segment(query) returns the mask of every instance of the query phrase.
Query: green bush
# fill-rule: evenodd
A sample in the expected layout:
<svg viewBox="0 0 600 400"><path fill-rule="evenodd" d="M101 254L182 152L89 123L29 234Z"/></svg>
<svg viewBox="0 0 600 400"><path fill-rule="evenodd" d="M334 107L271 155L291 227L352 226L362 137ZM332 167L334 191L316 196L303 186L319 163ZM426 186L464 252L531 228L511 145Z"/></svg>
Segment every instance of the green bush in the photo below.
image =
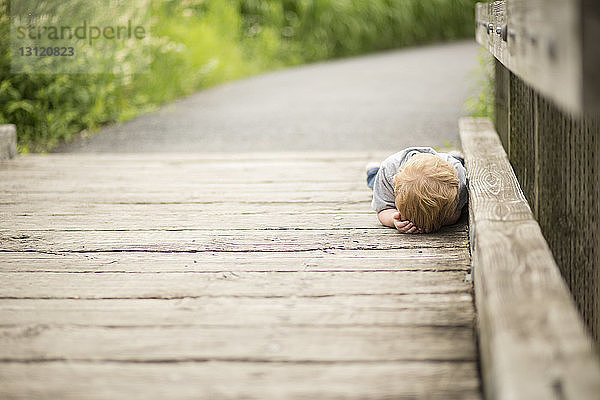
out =
<svg viewBox="0 0 600 400"><path fill-rule="evenodd" d="M8 1L0 0L0 122L17 124L20 151L46 151L84 131L92 132L104 124L123 121L156 108L160 104L222 82L292 65L392 48L472 36L474 0L176 0L152 0L151 61L149 74L72 74L68 75L14 74L10 73Z"/></svg>
<svg viewBox="0 0 600 400"><path fill-rule="evenodd" d="M479 66L472 74L471 91L471 96L466 100L465 107L468 114L473 117L485 117L494 120L495 116L495 101L494 62L494 57L489 53L487 49L480 47L478 56Z"/></svg>

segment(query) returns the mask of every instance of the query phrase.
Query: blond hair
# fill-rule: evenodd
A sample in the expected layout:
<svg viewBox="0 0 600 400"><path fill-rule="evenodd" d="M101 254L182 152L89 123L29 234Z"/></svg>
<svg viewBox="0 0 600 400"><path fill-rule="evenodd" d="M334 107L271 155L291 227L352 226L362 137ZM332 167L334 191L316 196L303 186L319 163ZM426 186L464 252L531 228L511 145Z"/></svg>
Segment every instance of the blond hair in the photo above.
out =
<svg viewBox="0 0 600 400"><path fill-rule="evenodd" d="M401 167L394 180L395 186L395 204L403 219L408 220L426 232L432 232L438 230L449 221L456 211L458 200L458 192L459 184L457 172L450 163L432 154L421 153L413 156Z"/></svg>

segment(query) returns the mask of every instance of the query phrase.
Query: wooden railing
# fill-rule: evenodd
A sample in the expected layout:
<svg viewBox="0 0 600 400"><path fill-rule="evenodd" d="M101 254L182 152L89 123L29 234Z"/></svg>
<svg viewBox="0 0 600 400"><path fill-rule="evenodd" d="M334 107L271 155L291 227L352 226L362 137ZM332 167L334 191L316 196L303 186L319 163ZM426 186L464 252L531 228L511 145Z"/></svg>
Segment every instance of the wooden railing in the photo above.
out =
<svg viewBox="0 0 600 400"><path fill-rule="evenodd" d="M597 346L600 342L600 73L600 2L589 0L508 0L477 4L476 38L495 56L495 127L489 122L478 120L461 120L461 137L466 158L471 198L470 209L473 264L479 323L480 344L485 393L488 399L597 399L600 394L600 373ZM588 333L597 340L595 347Z"/></svg>
<svg viewBox="0 0 600 400"><path fill-rule="evenodd" d="M496 104L495 126L518 180L588 328L600 345L600 183L600 47L597 42L600 37L600 2L587 0L508 0L478 4L476 36L479 43L487 48L496 57Z"/></svg>
<svg viewBox="0 0 600 400"><path fill-rule="evenodd" d="M487 399L505 399L542 400L553 399L596 400L600 392L600 361L595 351L593 342L588 334L545 240L525 198L492 124L488 119L463 118L460 122L460 136L465 157L469 186L469 217L471 253L478 321L478 332L483 386Z"/></svg>
<svg viewBox="0 0 600 400"><path fill-rule="evenodd" d="M16 146L16 130L15 125L0 125L0 161L7 159L13 158L16 154L17 149Z"/></svg>
<svg viewBox="0 0 600 400"><path fill-rule="evenodd" d="M476 11L477 28L476 33L477 41L488 49L509 70L541 94L546 96L563 109L572 113L592 113L600 111L600 47L597 42L600 37L600 6L596 0L508 0L488 3L478 3Z"/></svg>

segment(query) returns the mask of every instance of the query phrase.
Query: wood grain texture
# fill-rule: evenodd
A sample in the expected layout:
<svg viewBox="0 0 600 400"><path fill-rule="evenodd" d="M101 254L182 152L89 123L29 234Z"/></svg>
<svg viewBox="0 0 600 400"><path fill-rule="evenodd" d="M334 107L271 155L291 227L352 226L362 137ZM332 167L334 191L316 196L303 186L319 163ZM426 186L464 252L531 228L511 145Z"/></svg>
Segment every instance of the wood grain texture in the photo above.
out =
<svg viewBox="0 0 600 400"><path fill-rule="evenodd" d="M53 231L0 233L0 245L5 251L76 252L127 251L180 252L232 251L249 252L305 251L335 249L358 250L371 250L434 247L452 247L466 236L464 230L457 226L445 228L442 234L428 236L408 235L400 235L392 229L381 227L375 230L365 229L346 230L342 229L319 229L301 231L291 230L277 230L227 229L207 231L188 231L184 230L164 231Z"/></svg>
<svg viewBox="0 0 600 400"><path fill-rule="evenodd" d="M466 160L470 194L470 218L471 240L484 384L487 397L493 399L596 399L600 390L600 363L593 344L585 329L556 264L536 222L531 214L497 136L489 119L469 119L460 120L460 133ZM497 206L492 203L490 193L497 193L496 202L505 204ZM503 171L509 176L499 176L497 171ZM498 207L508 212L498 215Z"/></svg>
<svg viewBox="0 0 600 400"><path fill-rule="evenodd" d="M94 400L124 398L145 400L149 398L164 399L168 398L189 399L209 398L218 400L233 399L280 400L285 398L298 399L414 399L425 398L435 400L460 399L480 399L476 367L473 363L441 362L436 363L413 361L385 362L289 363L285 362L253 363L241 361L220 361L165 363L89 363L72 361L30 364L14 363L4 363L0 373L0 397L26 400L45 397L72 400L88 399Z"/></svg>
<svg viewBox="0 0 600 400"><path fill-rule="evenodd" d="M364 186L364 163L388 156L365 153L287 153L271 154L58 155L22 157L0 165L0 397L52 399L175 398L213 399L366 398L480 399L480 395L466 219L433 235L403 235L379 225L370 207L371 192Z"/></svg>
<svg viewBox="0 0 600 400"><path fill-rule="evenodd" d="M312 297L293 296L283 297L244 297L221 296L173 299L133 299L125 301L118 299L93 300L71 299L0 299L0 319L6 327L23 327L39 325L119 328L151 326L247 327L284 326L317 326L321 327L370 326L376 325L389 326L471 326L473 317L472 298L469 293L452 292L447 294L437 293L427 295L423 293L412 294L356 296L350 295Z"/></svg>
<svg viewBox="0 0 600 400"><path fill-rule="evenodd" d="M312 362L355 361L381 362L407 360L429 361L474 361L475 345L472 329L468 327L382 326L373 327L347 326L342 329L335 327L268 326L245 329L238 327L161 326L119 329L98 327L50 327L38 325L34 327L0 328L0 361L86 360L91 361L165 362L219 360L246 360L255 362L276 361Z"/></svg>
<svg viewBox="0 0 600 400"><path fill-rule="evenodd" d="M19 251L15 252L0 252L0 273L11 272L97 273L104 272L127 273L143 273L194 272L198 273L221 272L274 272L278 271L347 272L374 271L470 271L470 258L463 246L456 248L425 247L415 250L411 248L388 250L328 250L273 252L254 252L250 258L248 253L235 252L173 253L107 252L87 253L59 252L47 253Z"/></svg>
<svg viewBox="0 0 600 400"><path fill-rule="evenodd" d="M0 274L0 281L9 283L0 288L0 298L176 298L214 296L270 297L355 295L359 296L396 294L469 292L469 288L463 281L465 273L460 271L432 272L404 272L382 271L347 273L321 272L228 272L215 273L139 273L121 274L108 272L92 274L19 273Z"/></svg>

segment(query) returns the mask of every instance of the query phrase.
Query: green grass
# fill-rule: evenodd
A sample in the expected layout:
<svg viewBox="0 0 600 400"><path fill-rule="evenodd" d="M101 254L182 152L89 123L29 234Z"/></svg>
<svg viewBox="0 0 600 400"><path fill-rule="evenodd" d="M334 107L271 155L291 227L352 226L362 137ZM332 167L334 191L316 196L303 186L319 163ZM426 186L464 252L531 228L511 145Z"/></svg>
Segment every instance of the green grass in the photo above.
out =
<svg viewBox="0 0 600 400"><path fill-rule="evenodd" d="M495 116L494 103L495 99L494 86L494 58L487 50L481 47L478 54L479 67L471 74L471 94L465 104L465 108L468 114L473 117L484 117L489 118L493 121Z"/></svg>
<svg viewBox="0 0 600 400"><path fill-rule="evenodd" d="M123 121L153 109L164 103L220 83L288 66L393 48L470 37L473 33L473 0L162 0L152 0L151 59L150 72L145 74L78 74L66 75L10 74L8 1L0 0L0 123L13 123L17 125L20 152L49 150L83 131L92 133L104 124ZM116 66L127 70L135 60L126 61Z"/></svg>

